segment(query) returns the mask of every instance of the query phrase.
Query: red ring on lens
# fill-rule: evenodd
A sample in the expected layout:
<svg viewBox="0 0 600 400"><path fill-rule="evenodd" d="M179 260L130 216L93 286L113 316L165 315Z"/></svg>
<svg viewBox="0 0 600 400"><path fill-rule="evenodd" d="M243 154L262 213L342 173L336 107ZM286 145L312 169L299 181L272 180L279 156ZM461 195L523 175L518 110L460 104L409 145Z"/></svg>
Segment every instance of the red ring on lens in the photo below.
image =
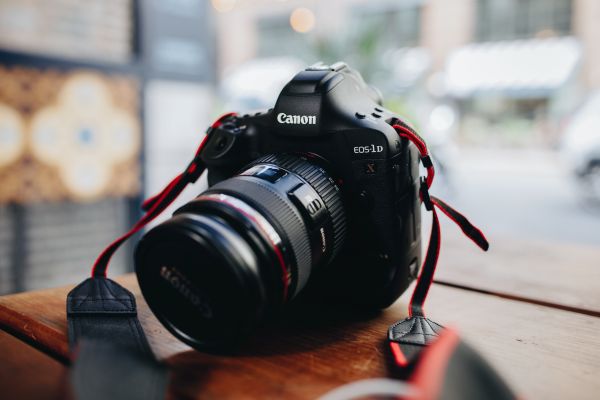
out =
<svg viewBox="0 0 600 400"><path fill-rule="evenodd" d="M273 231L276 232L274 228L266 221L261 221L255 216L233 203L226 198L230 196L219 194L214 194L210 195L200 195L197 200L214 202L227 205L250 220L260 229L271 245L271 246L275 253L281 268L282 273L283 295L283 301L288 301L288 293L291 282L291 273L290 269L285 262L283 252L279 245L272 238L264 224L268 224ZM242 200L235 198L235 200L243 203L244 204Z"/></svg>

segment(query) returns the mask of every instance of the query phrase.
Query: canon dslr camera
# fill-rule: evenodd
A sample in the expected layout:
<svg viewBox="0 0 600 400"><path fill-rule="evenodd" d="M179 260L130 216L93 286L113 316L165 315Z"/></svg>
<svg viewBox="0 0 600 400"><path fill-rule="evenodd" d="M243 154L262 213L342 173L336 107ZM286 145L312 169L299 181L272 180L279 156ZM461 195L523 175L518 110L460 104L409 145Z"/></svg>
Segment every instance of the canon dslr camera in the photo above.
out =
<svg viewBox="0 0 600 400"><path fill-rule="evenodd" d="M341 62L330 66L319 64L300 72L283 88L273 109L249 115L227 117L218 127L210 129L200 158L208 170L209 189L175 212L172 218L150 230L138 244L135 256L136 271L143 295L159 320L178 338L198 349L214 348L246 336L259 323L301 293L323 301L342 301L350 305L372 308L387 307L399 297L418 273L421 252L418 166L419 156L416 147L398 135L391 125L396 117L382 106L379 94L367 85L359 74Z"/></svg>

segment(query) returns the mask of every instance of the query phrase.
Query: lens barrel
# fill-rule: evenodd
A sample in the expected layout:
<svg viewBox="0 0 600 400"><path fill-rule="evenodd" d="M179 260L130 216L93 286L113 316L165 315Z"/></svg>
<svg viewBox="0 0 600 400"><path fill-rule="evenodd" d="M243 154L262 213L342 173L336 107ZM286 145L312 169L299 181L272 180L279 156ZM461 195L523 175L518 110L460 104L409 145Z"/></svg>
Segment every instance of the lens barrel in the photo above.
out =
<svg viewBox="0 0 600 400"><path fill-rule="evenodd" d="M197 349L217 348L247 336L259 323L299 293L306 285L313 271L330 263L339 251L344 241L346 224L341 195L336 184L323 168L303 157L292 155L269 155L253 162L242 173L217 184L175 212L173 217L148 232L138 244L135 257L136 271L143 295L158 319L175 335Z"/></svg>

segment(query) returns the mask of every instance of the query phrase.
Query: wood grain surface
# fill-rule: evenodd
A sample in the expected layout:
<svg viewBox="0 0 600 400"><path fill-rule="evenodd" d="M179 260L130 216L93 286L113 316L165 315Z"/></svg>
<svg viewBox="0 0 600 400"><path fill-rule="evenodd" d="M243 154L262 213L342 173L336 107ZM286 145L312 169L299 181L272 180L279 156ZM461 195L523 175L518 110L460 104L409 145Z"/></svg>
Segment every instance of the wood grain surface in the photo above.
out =
<svg viewBox="0 0 600 400"><path fill-rule="evenodd" d="M0 364L0 398L7 399L31 400L44 399L61 399L67 395L66 375L67 369L63 364L5 332L0 329L0 347L2 356Z"/></svg>
<svg viewBox="0 0 600 400"><path fill-rule="evenodd" d="M436 271L436 281L462 287L506 295L524 300L546 303L552 306L600 316L600 248L588 245L543 242L532 240L520 240L499 236L489 236L490 248L487 253L481 251L470 243L455 226L443 220L442 232L443 236L439 265Z"/></svg>
<svg viewBox="0 0 600 400"><path fill-rule="evenodd" d="M132 274L117 279L138 296L141 322L155 352L168 363L172 371L170 394L172 398L279 398L308 399L315 398L344 383L363 378L389 376L389 355L384 341L387 326L406 315L406 295L384 312L366 313L350 309L304 306L289 310L283 318L266 327L232 354L224 356L204 354L193 351L166 332L152 315L139 295L139 289ZM506 299L490 295L434 284L426 308L434 320L457 328L464 338L484 355L521 397L555 399L574 398L593 399L600 391L600 347L598 341L600 318ZM66 339L65 298L69 287L9 296L0 298L0 326L28 342L61 359L68 358Z"/></svg>

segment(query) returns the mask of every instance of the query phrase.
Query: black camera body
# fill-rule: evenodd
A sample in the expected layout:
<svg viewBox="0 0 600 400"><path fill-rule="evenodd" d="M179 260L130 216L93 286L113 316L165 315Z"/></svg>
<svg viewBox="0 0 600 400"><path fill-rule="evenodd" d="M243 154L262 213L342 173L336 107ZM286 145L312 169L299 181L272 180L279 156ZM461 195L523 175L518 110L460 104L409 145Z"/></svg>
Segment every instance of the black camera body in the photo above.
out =
<svg viewBox="0 0 600 400"><path fill-rule="evenodd" d="M396 116L383 107L378 93L366 84L360 75L342 62L331 66L317 65L300 72L283 88L274 108L267 111L235 118L212 132L202 158L208 169L208 181L210 186L232 176L252 161L268 154L296 153L309 157L314 154L323 161L323 166L336 181L343 195L348 225L346 242L342 250L330 266L319 275L317 286L324 288L326 293L373 307L386 307L396 300L416 276L421 257L420 203L418 197L418 151L406 140L401 140L389 122Z"/></svg>
<svg viewBox="0 0 600 400"><path fill-rule="evenodd" d="M418 149L406 139L401 138L391 125L397 117L383 107L378 93L367 85L359 74L342 62L329 66L318 64L298 73L283 89L273 109L253 114L229 116L209 131L207 140L200 154L201 160L208 170L209 189L174 213L173 217L147 233L136 248L136 271L142 292L152 310L168 329L183 341L199 349L214 348L245 335L270 314L302 291L303 295L376 309L390 305L403 293L419 271L421 252Z"/></svg>

